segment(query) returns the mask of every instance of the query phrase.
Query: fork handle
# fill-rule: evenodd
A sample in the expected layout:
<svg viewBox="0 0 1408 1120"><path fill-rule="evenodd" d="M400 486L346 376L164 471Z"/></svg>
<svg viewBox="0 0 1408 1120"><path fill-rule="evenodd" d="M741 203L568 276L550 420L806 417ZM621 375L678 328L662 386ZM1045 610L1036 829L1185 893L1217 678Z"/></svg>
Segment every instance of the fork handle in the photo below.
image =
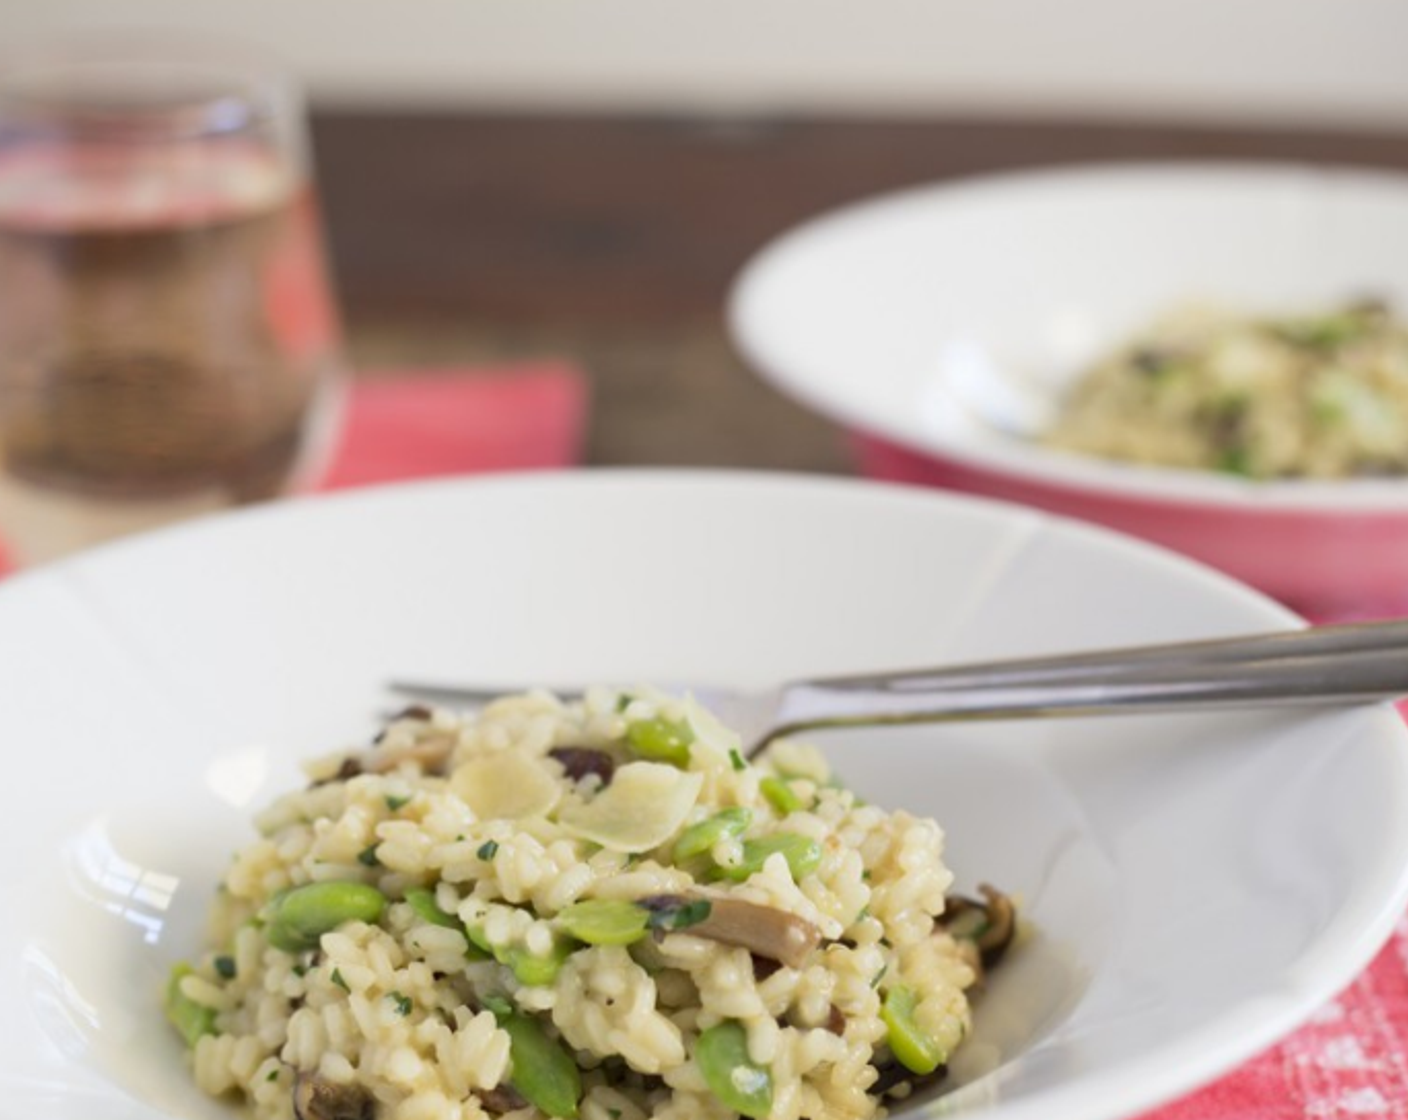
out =
<svg viewBox="0 0 1408 1120"><path fill-rule="evenodd" d="M1263 706L1268 703L1316 704L1389 700L1408 694L1408 622L1314 629L1242 639L1118 651L914 673L821 679L787 686L776 726L765 740L800 731L839 726L1088 715L1129 712Z"/></svg>
<svg viewBox="0 0 1408 1120"><path fill-rule="evenodd" d="M1103 649L1084 653L1052 655L974 663L939 668L818 678L803 683L843 689L926 691L968 683L1026 683L1083 678L1095 679L1185 665L1217 665L1378 651L1387 656L1408 652L1408 618L1389 621L1321 626L1218 639Z"/></svg>

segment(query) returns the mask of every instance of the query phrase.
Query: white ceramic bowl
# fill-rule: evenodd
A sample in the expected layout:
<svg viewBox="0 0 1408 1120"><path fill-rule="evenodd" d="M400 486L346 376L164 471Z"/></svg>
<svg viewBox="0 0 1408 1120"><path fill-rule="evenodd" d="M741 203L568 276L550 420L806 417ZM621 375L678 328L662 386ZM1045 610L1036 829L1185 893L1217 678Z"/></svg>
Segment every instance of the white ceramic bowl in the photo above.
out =
<svg viewBox="0 0 1408 1120"><path fill-rule="evenodd" d="M874 484L744 475L624 473L422 485L283 504L127 542L0 584L0 680L9 775L0 838L9 858L0 962L0 1115L60 1120L229 1119L230 1110L195 1091L158 1005L164 974L199 943L207 900L232 850L251 836L253 809L298 783L300 758L364 741L392 700L380 688L393 675L504 681L670 680L753 686L792 676L1279 628L1294 623L1284 610L1206 569L1132 541L1013 508ZM1102 1120L1129 1116L1212 1078L1287 1031L1366 964L1402 910L1408 861L1408 744L1394 712L1379 707L846 732L823 738L844 776L871 800L939 817L963 888L988 879L1018 896L1037 933L994 977L945 1097L922 1114L977 1114L997 1120Z"/></svg>
<svg viewBox="0 0 1408 1120"><path fill-rule="evenodd" d="M1193 299L1269 313L1333 305L1355 295L1377 294L1408 314L1408 177L1376 172L1283 165L1197 163L1084 167L996 176L923 187L856 204L804 224L764 249L741 273L730 300L730 326L744 356L777 387L857 432L862 468L878 477L947 486L1023 502L1114 526L1191 554L1297 605L1319 612L1408 606L1408 479L1256 483L1215 474L1124 465L1046 450L979 417L1021 401L1019 390L1049 393L1096 357L1172 307ZM987 409L971 409L975 385Z"/></svg>

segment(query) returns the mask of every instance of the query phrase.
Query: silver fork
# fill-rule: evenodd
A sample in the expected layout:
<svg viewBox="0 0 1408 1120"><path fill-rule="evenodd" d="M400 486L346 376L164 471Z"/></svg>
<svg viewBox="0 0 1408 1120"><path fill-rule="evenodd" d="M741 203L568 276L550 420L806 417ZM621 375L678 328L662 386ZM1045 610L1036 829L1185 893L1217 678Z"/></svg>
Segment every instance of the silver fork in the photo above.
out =
<svg viewBox="0 0 1408 1120"><path fill-rule="evenodd" d="M851 726L1073 716L1236 707L1381 701L1408 695L1408 619L1374 623L1317 627L1233 638L1125 648L927 669L798 680L764 691L747 693L694 687L693 693L739 733L751 758L777 737L802 731ZM516 689L397 680L388 685L393 691L428 702L474 706ZM565 698L581 694L575 689L553 690Z"/></svg>

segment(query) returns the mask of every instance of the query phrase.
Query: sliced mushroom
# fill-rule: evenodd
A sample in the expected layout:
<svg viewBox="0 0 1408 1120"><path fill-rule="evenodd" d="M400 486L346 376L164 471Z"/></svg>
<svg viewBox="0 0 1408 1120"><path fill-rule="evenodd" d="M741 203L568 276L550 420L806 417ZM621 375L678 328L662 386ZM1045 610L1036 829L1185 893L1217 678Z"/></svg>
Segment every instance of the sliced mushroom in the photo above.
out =
<svg viewBox="0 0 1408 1120"><path fill-rule="evenodd" d="M376 1112L375 1100L366 1088L358 1084L336 1084L315 1074L298 1071L295 1075L293 1089L293 1107L296 1120L375 1120Z"/></svg>
<svg viewBox="0 0 1408 1120"><path fill-rule="evenodd" d="M382 774L390 772L405 762L417 762L426 774L442 774L454 745L454 740L448 734L419 740L404 746L393 748L374 746L369 750L347 754L333 774L313 782L311 788L348 780L363 774Z"/></svg>
<svg viewBox="0 0 1408 1120"><path fill-rule="evenodd" d="M941 1064L932 1072L923 1076L914 1074L892 1057L888 1057L873 1063L879 1075L867 1091L876 1096L887 1095L904 1086L913 1091L925 1086L932 1085L944 1079L948 1071L947 1064Z"/></svg>
<svg viewBox="0 0 1408 1120"><path fill-rule="evenodd" d="M782 966L779 961L754 953L750 954L755 981L763 981L777 972Z"/></svg>
<svg viewBox="0 0 1408 1120"><path fill-rule="evenodd" d="M709 911L703 919L684 927L689 934L748 949L755 956L777 961L789 967L800 967L821 941L821 931L809 921L779 909L736 899L701 896L671 895L638 900L639 904L653 910L663 909L666 905L683 906L701 899L709 903Z"/></svg>
<svg viewBox="0 0 1408 1120"><path fill-rule="evenodd" d="M979 890L986 901L982 902L962 896L950 896L938 924L954 938L971 941L978 949L980 961L985 968L991 968L999 963L1014 939L1017 925L1015 907L1009 897L987 884L979 884Z"/></svg>
<svg viewBox="0 0 1408 1120"><path fill-rule="evenodd" d="M510 1085L502 1084L491 1089L477 1091L476 1095L485 1109L491 1113L500 1115L526 1108L529 1102L524 1098Z"/></svg>
<svg viewBox="0 0 1408 1120"><path fill-rule="evenodd" d="M868 1092L874 1095L882 1095L902 1084L908 1083L913 1075L894 1058L885 1058L873 1063L879 1077L868 1087Z"/></svg>
<svg viewBox="0 0 1408 1120"><path fill-rule="evenodd" d="M417 762L426 773L442 773L455 744L455 738L448 734L439 734L418 739L404 746L389 748L379 746L360 754L349 756L349 760L355 760L363 773L380 774L389 772L406 762Z"/></svg>
<svg viewBox="0 0 1408 1120"><path fill-rule="evenodd" d="M615 762L611 755L603 750L588 747L566 746L552 749L548 752L549 756L559 762L564 768L567 778L573 781L579 781L590 775L596 775L600 780L600 784L604 787L610 784L615 770Z"/></svg>
<svg viewBox="0 0 1408 1120"><path fill-rule="evenodd" d="M343 782L360 775L363 771L359 755L350 755L343 759L335 772L312 782L309 788L316 788L338 782Z"/></svg>

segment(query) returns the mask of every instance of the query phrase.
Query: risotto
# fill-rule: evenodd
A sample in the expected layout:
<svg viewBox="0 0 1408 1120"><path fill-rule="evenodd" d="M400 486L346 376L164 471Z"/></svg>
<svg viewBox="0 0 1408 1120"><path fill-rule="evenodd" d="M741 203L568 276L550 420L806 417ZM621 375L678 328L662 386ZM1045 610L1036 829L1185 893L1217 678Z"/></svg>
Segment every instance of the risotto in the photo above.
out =
<svg viewBox="0 0 1408 1120"><path fill-rule="evenodd" d="M943 835L935 822L865 804L839 785L815 748L780 740L756 763L743 759L738 738L690 698L599 689L570 704L543 692L502 698L473 716L413 707L390 722L372 747L310 764L311 785L277 800L257 817L258 838L236 854L217 892L209 953L174 968L164 996L167 1016L187 1042L195 1080L204 1092L243 1101L258 1120L537 1120L541 1117L593 1120L855 1120L884 1115L885 1102L939 1076L971 1025L968 993L1007 948L1015 922L1009 902L987 886L978 900L948 895L952 878L942 861Z"/></svg>
<svg viewBox="0 0 1408 1120"><path fill-rule="evenodd" d="M1132 462L1211 470L1257 478L1335 478L1408 472L1408 329L1379 302L1365 301L1322 314L1261 320L1198 307L1171 315L1106 360L1098 363L1079 381L1045 441L1054 447Z"/></svg>

